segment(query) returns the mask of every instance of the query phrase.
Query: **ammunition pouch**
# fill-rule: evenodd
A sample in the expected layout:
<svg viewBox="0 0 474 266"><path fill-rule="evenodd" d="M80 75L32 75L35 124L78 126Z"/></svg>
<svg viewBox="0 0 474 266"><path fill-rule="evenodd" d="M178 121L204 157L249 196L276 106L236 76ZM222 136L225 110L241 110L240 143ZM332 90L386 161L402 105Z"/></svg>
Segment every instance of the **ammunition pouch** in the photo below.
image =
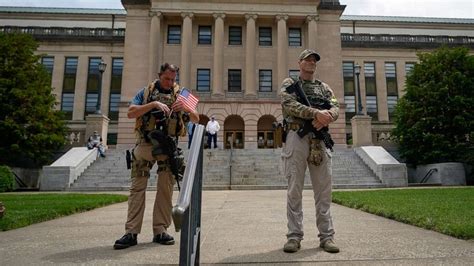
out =
<svg viewBox="0 0 474 266"><path fill-rule="evenodd" d="M167 132L169 136L177 136L178 122L177 116L172 118L168 119L167 124Z"/></svg>
<svg viewBox="0 0 474 266"><path fill-rule="evenodd" d="M288 130L298 131L303 127L298 123L288 123L287 126Z"/></svg>
<svg viewBox="0 0 474 266"><path fill-rule="evenodd" d="M314 138L310 140L310 150L309 155L307 159L308 163L310 163L316 166L319 166L322 162L324 158L324 151L321 145L321 141L318 139L314 139Z"/></svg>

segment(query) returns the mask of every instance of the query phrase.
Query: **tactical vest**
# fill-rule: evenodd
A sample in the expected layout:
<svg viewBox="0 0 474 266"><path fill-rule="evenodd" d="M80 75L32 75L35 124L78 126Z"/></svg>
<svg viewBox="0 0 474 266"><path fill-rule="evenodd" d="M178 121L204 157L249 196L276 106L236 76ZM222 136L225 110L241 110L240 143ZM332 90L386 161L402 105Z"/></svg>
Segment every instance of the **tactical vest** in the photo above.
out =
<svg viewBox="0 0 474 266"><path fill-rule="evenodd" d="M157 83L156 79L155 81L151 82L144 91L144 95L142 105L146 104L153 101L158 101L167 105L171 110L171 105L175 102L178 95L180 91L179 85L175 83L172 90L170 94L161 93L155 86ZM141 142L147 139L146 135L150 132L156 129L157 121L153 115L152 112L148 112L140 117L136 118L135 129L136 136L137 138L137 142ZM184 125L183 116L183 112L178 112L171 116L175 117L177 121L176 127L177 127L176 137L181 136L185 136L186 132ZM159 130L167 131L167 128L159 128ZM165 125L168 126L168 120Z"/></svg>
<svg viewBox="0 0 474 266"><path fill-rule="evenodd" d="M313 107L320 105L323 101L327 101L327 102L331 101L332 95L330 91L326 89L322 82L319 80L315 80L314 82L308 81L301 81L302 89L311 105ZM304 120L300 118L292 116L288 114L283 109L283 116L286 122L298 125L304 124ZM297 101L303 104L303 100L297 96ZM295 82L299 82L299 79L291 78Z"/></svg>

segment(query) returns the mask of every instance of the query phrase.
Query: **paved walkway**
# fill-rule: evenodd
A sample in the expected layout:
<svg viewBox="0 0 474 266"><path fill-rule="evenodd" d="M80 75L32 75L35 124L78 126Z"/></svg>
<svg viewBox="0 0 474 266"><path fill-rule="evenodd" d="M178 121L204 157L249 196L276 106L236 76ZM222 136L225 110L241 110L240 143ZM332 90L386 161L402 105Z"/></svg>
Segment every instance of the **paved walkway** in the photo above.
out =
<svg viewBox="0 0 474 266"><path fill-rule="evenodd" d="M306 235L299 253L287 254L282 251L286 230L286 190L251 191L205 191L203 197L201 259L201 264L255 264L259 263L288 265L303 264L307 265L315 263L337 265L474 265L474 242L461 240L334 204L332 210L337 235L336 240L342 251L337 254L329 254L318 248L312 193L309 189L304 191L305 231ZM170 231L178 241L175 246L164 246L152 243L151 216L151 208L155 192L148 192L145 219L138 246L123 250L113 250L112 246L115 240L123 235L127 203L121 203L7 232L0 232L0 265L78 264L89 265L174 264L178 263L179 253L179 233L175 233L172 227Z"/></svg>

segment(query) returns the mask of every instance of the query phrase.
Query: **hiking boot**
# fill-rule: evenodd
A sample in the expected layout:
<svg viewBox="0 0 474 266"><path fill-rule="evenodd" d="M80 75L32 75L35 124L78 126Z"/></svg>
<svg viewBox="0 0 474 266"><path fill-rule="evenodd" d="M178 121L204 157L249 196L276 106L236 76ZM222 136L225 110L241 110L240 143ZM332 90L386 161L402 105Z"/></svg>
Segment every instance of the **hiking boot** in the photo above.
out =
<svg viewBox="0 0 474 266"><path fill-rule="evenodd" d="M324 242L320 243L320 247L325 251L331 253L338 253L340 251L338 247L336 245L332 239L330 239Z"/></svg>
<svg viewBox="0 0 474 266"><path fill-rule="evenodd" d="M121 238L115 241L114 248L115 249L124 249L132 246L137 245L137 234L127 233Z"/></svg>
<svg viewBox="0 0 474 266"><path fill-rule="evenodd" d="M284 252L291 253L297 252L300 248L301 247L300 242L300 240L293 239L289 239L285 244L283 250Z"/></svg>
<svg viewBox="0 0 474 266"><path fill-rule="evenodd" d="M174 238L166 232L164 232L160 234L154 236L153 241L153 242L158 243L164 245L173 245L175 242Z"/></svg>

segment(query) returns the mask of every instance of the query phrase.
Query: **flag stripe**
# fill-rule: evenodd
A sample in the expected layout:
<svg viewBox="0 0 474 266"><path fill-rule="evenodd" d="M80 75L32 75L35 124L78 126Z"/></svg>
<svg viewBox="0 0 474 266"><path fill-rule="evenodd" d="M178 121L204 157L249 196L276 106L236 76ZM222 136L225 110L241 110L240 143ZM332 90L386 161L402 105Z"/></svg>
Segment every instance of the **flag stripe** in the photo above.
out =
<svg viewBox="0 0 474 266"><path fill-rule="evenodd" d="M186 88L183 88L179 95L178 94L177 100L183 102L183 103L188 109L195 110L199 101L196 97L189 92Z"/></svg>

